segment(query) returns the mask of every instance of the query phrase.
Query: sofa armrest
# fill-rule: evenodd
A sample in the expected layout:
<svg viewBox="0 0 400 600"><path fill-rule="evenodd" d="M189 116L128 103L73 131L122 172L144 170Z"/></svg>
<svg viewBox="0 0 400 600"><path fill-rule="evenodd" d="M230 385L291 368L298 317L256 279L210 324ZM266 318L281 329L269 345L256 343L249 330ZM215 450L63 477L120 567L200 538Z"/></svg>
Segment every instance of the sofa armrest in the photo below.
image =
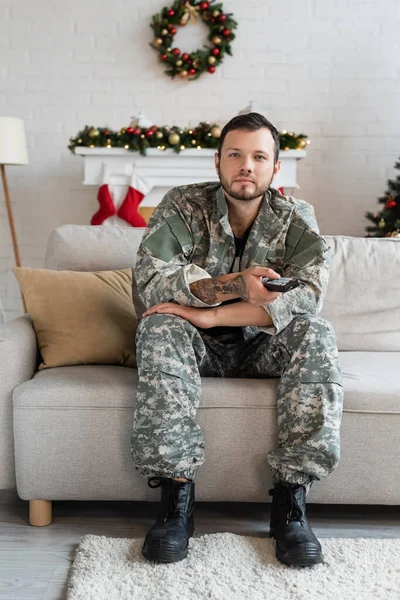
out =
<svg viewBox="0 0 400 600"><path fill-rule="evenodd" d="M25 315L0 325L0 489L15 488L14 446L13 435L13 404L12 399L14 389L22 383L32 378L37 369L38 363L38 349L36 335L32 325L32 320L29 315Z"/></svg>

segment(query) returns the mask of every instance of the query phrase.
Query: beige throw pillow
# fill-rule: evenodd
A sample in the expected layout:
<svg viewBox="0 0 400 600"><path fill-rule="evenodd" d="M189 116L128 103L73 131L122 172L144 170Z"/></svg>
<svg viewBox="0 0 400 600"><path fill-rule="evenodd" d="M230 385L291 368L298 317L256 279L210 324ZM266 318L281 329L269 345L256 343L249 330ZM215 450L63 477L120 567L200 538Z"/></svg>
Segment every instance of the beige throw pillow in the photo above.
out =
<svg viewBox="0 0 400 600"><path fill-rule="evenodd" d="M32 319L43 361L39 366L39 370L52 367L83 364L103 364L136 367L136 359L135 336L138 322L132 300L132 280L134 276L131 268L109 271L83 272L15 267L13 271L18 281L25 300L28 312Z"/></svg>

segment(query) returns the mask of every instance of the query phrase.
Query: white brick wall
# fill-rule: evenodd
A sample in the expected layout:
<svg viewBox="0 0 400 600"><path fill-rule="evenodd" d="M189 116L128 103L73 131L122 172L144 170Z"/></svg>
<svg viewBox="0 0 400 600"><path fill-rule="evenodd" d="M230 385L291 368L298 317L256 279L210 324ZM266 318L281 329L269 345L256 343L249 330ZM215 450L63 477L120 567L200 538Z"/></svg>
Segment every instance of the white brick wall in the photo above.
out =
<svg viewBox="0 0 400 600"><path fill-rule="evenodd" d="M387 179L397 174L393 167L400 153L400 50L400 3L396 0L237 0L223 0L224 9L234 14L239 23L233 53L213 75L205 75L195 82L173 81L166 77L149 44L152 38L149 19L169 0L127 1L73 0L63 4L57 0L2 0L0 10L0 115L21 117L25 121L29 148L30 166L7 168L22 265L42 268L46 241L53 227L66 223L88 224L97 207L95 188L81 186L81 159L68 153L68 140L86 124L118 128L127 124L135 109L142 109L157 124L195 125L202 119L224 123L253 100L278 128L308 133L312 141L307 158L299 163L299 196L314 204L322 233L362 236L365 232L364 211L378 209L377 198L386 190ZM23 312L18 287L11 271L14 259L3 196L0 192L0 292L7 320ZM190 51L201 44L201 25L178 32L175 44Z"/></svg>

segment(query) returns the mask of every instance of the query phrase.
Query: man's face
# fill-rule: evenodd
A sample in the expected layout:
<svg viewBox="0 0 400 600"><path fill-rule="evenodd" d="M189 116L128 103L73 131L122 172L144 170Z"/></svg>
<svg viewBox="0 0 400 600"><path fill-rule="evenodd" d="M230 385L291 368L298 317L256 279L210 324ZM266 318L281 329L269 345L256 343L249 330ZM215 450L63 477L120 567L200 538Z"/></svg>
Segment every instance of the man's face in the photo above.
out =
<svg viewBox="0 0 400 600"><path fill-rule="evenodd" d="M215 153L215 166L224 191L233 199L244 201L250 201L256 199L261 199L270 186L274 176L280 170L280 160L274 166L274 157L275 145L271 132L266 127L254 131L242 130L229 131L225 137L221 151L221 158Z"/></svg>

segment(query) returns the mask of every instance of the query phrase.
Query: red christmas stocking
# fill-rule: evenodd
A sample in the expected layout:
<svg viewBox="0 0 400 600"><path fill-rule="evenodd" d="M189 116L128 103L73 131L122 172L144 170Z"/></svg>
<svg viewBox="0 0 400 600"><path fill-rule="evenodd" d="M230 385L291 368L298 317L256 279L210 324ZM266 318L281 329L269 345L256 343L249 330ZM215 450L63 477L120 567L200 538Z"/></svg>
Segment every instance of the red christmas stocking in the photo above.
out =
<svg viewBox="0 0 400 600"><path fill-rule="evenodd" d="M91 220L91 225L101 225L104 221L106 219L116 213L116 211L112 197L107 183L103 183L100 187L98 191L98 196L97 198L100 205L100 209L94 214Z"/></svg>
<svg viewBox="0 0 400 600"><path fill-rule="evenodd" d="M142 200L152 187L151 184L139 176L134 174L132 177L129 189L123 202L117 213L119 217L125 220L134 227L146 227L146 221L138 211L138 207Z"/></svg>

